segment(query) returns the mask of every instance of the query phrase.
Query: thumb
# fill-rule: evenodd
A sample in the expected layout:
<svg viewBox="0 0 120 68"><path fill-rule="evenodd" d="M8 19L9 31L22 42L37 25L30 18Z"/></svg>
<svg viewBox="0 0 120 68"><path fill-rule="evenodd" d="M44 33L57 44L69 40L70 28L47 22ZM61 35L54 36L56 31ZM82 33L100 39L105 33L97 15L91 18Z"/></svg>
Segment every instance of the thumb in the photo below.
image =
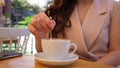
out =
<svg viewBox="0 0 120 68"><path fill-rule="evenodd" d="M56 23L54 20L51 20L50 24L50 28L53 29L55 27Z"/></svg>

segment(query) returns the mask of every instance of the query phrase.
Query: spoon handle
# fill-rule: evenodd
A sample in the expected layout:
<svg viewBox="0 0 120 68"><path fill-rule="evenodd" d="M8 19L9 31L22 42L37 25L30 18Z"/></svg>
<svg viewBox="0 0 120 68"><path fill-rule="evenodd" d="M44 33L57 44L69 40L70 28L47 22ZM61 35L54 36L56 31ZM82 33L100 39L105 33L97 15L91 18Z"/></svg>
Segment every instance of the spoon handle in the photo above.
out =
<svg viewBox="0 0 120 68"><path fill-rule="evenodd" d="M50 32L50 39L52 39L52 29ZM51 21L52 19L51 15L50 17L49 17Z"/></svg>

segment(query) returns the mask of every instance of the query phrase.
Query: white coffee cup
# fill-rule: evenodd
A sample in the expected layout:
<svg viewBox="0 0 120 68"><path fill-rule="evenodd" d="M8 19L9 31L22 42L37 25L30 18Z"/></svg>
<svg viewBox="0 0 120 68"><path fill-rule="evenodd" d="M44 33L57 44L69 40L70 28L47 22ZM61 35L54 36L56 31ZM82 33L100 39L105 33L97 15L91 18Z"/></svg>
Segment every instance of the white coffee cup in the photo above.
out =
<svg viewBox="0 0 120 68"><path fill-rule="evenodd" d="M72 44L70 40L60 39L43 39L41 40L43 53L45 54L45 58L47 59L54 60L61 60L65 58L68 54L74 54L77 49L77 45L73 43ZM72 45L74 48L74 50L73 51L69 53L69 51L71 47Z"/></svg>

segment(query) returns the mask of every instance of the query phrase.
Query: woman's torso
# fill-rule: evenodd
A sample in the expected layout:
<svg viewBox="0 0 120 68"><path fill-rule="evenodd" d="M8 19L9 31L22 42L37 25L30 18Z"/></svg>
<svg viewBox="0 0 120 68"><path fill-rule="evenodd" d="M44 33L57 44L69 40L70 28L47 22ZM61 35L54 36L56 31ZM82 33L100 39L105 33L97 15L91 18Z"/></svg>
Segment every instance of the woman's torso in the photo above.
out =
<svg viewBox="0 0 120 68"><path fill-rule="evenodd" d="M94 0L94 1L89 8L87 14L86 12L86 16L82 25L80 23L79 16L78 18L76 10L75 8L72 14L70 19L72 24L73 25L69 28L66 28L65 30L66 34L66 38L71 40L72 42L76 43L78 47L77 52L77 53L80 57L81 58L89 60L93 60L93 61L98 59L107 53L108 51L109 34L109 28L110 22L112 11L113 1L111 0Z"/></svg>

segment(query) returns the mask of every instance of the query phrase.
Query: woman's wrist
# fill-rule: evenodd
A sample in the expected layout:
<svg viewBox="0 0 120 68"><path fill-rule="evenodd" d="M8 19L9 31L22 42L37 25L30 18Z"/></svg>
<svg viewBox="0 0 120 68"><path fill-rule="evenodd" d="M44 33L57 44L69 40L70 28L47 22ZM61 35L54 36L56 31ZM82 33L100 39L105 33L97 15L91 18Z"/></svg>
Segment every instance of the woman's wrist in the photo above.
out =
<svg viewBox="0 0 120 68"><path fill-rule="evenodd" d="M49 38L49 33L45 33L47 34L35 35L36 40L37 39L48 38Z"/></svg>

